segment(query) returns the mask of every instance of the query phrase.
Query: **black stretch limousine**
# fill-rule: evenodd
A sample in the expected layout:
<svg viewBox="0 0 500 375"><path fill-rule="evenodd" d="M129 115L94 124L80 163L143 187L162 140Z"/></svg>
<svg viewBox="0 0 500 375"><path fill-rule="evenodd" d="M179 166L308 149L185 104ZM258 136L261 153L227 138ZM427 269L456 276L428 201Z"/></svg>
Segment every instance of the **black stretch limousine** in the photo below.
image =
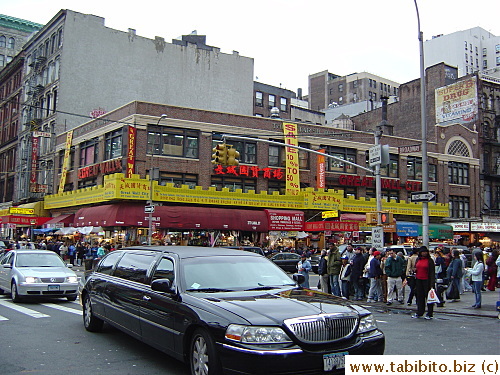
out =
<svg viewBox="0 0 500 375"><path fill-rule="evenodd" d="M188 364L192 374L207 375L227 373L248 374L302 374L343 373L345 356L356 354L384 354L385 336L377 328L374 317L366 310L331 295L297 287L303 275L294 275L293 280L277 266L265 257L249 252L218 248L171 246L143 246L114 251L106 255L93 271L87 272L80 288L85 329L98 332L106 322L142 341Z"/></svg>

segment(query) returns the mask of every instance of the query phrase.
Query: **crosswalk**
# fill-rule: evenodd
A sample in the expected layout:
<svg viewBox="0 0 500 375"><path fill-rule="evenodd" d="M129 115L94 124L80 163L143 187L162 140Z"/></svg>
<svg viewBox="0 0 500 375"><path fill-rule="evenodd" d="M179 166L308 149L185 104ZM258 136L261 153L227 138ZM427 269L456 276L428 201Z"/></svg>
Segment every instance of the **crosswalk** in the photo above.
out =
<svg viewBox="0 0 500 375"><path fill-rule="evenodd" d="M9 318L2 315L2 308L6 308L27 316L37 319L42 318L50 318L50 317L45 308L43 313L37 310L37 307L43 306L52 309L69 313L78 315L82 315L81 307L78 301L61 303L38 303L30 304L29 307L24 305L12 302L8 297L4 296L0 296L0 322L9 320Z"/></svg>

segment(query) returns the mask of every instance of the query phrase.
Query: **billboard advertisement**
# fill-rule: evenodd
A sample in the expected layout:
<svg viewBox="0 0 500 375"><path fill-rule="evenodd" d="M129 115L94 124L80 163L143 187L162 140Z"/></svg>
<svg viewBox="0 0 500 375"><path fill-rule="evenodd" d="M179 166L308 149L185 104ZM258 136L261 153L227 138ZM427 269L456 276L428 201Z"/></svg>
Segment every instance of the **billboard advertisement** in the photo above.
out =
<svg viewBox="0 0 500 375"><path fill-rule="evenodd" d="M451 122L456 123L465 123L473 121L476 117L478 113L478 103L477 92L476 77L472 77L456 83L435 89L436 117L436 124L442 124Z"/></svg>

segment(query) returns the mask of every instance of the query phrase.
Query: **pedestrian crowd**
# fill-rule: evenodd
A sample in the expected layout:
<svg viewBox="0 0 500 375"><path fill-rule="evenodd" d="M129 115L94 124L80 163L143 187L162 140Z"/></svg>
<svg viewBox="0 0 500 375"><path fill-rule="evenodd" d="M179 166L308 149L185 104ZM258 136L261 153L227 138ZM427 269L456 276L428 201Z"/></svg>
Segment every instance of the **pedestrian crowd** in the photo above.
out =
<svg viewBox="0 0 500 375"><path fill-rule="evenodd" d="M434 306L443 307L446 302L459 302L461 294L474 291L475 297L473 308L481 308L481 291L493 291L499 287L500 267L500 259L498 249L473 248L469 253L451 246L451 250L439 246L434 252L423 246L413 249L408 257L389 248L383 253L372 247L349 245L341 255L336 244L329 244L327 249L322 250L319 258L318 267L319 280L318 289L324 292L347 299L371 303L382 302L390 306L394 303L411 305L415 302L417 309L412 318L433 319ZM309 288L309 274L311 267L307 253L303 252L301 260L297 266L299 271L307 278L302 287ZM409 286L409 294L405 296L405 286ZM473 258L467 259L466 252Z"/></svg>

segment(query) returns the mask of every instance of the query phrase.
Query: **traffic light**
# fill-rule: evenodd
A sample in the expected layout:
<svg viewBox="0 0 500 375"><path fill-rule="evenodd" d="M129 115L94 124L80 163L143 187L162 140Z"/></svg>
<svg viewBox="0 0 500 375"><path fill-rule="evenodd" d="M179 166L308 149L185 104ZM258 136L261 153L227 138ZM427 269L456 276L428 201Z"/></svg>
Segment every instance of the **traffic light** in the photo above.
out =
<svg viewBox="0 0 500 375"><path fill-rule="evenodd" d="M238 159L240 155L240 153L231 145L227 145L227 164L232 166L236 166L239 165L239 161Z"/></svg>
<svg viewBox="0 0 500 375"><path fill-rule="evenodd" d="M369 224L377 224L378 220L377 216L377 212L370 212L366 213L366 223Z"/></svg>
<svg viewBox="0 0 500 375"><path fill-rule="evenodd" d="M393 222L393 213L391 212L380 212L381 218L381 220L380 220L382 224L389 224Z"/></svg>
<svg viewBox="0 0 500 375"><path fill-rule="evenodd" d="M212 154L212 163L214 164L218 164L227 165L227 155L228 157L227 150L227 145L223 143L224 144L217 144L217 145L213 150L214 154Z"/></svg>

